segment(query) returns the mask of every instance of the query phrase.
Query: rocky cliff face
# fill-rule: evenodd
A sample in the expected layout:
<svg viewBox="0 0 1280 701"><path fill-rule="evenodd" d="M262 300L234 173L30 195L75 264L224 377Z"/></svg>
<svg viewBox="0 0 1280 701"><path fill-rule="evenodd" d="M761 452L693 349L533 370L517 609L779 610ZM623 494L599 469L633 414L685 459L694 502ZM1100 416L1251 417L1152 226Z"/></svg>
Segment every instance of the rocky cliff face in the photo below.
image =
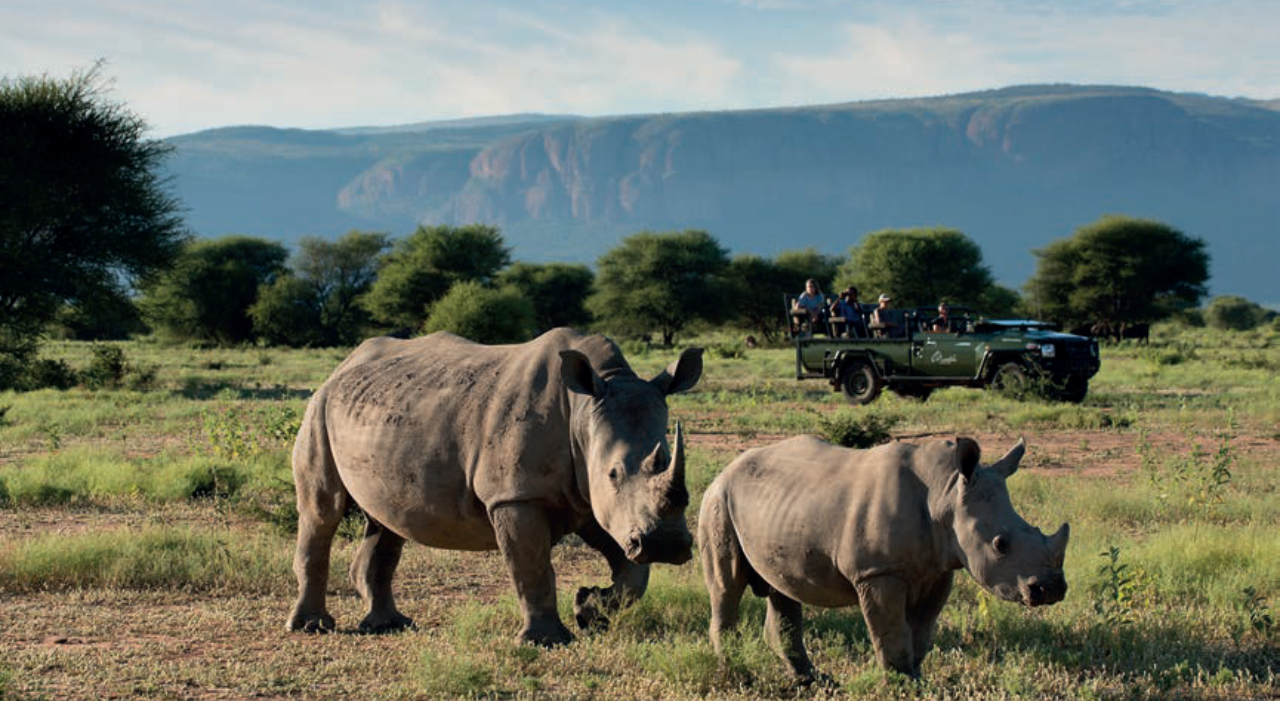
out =
<svg viewBox="0 0 1280 701"><path fill-rule="evenodd" d="M468 140L436 133L397 134L394 145L373 134L350 138L342 170L325 177L331 213L401 234L416 222L500 224L518 259L592 261L626 234L646 229L706 228L733 251L767 254L810 245L840 253L867 232L888 227L939 225L959 227L978 242L997 277L1017 286L1035 269L1033 250L1108 212L1160 219L1209 241L1216 276L1244 283L1230 290L1265 302L1280 300L1260 259L1280 260L1280 114L1267 104L1133 88L1026 86L943 98L870 102L807 108L584 119L508 125L503 132Z"/></svg>

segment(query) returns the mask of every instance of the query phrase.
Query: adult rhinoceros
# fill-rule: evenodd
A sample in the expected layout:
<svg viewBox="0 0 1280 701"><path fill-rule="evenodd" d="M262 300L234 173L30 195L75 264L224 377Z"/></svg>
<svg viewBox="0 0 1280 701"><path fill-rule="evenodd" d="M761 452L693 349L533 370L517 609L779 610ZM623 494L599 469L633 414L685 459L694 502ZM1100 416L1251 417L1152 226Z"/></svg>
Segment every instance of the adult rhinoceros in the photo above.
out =
<svg viewBox="0 0 1280 701"><path fill-rule="evenodd" d="M699 519L699 546L711 603L711 637L718 652L722 634L736 624L740 600L747 587L768 600L765 634L794 675L810 680L814 672L802 641L802 602L831 608L860 604L880 666L916 677L933 640L936 621L950 593L955 569L967 568L981 586L1003 599L1037 607L1062 600L1067 588L1062 569L1070 528L1065 524L1050 538L1025 522L1012 507L1005 481L1017 468L1026 448L1023 440L991 467L979 467L980 447L971 439L915 445L895 443L868 450L852 450L804 436L746 452L726 467L704 494Z"/></svg>
<svg viewBox="0 0 1280 701"><path fill-rule="evenodd" d="M575 533L605 556L613 573L612 587L579 589L575 608L580 626L604 619L606 612L644 594L650 562L682 563L691 558L691 538L683 511L688 504L681 433L677 424L674 455L668 448L666 395L694 387L702 372L701 349L691 349L649 382L635 376L616 344L605 338L558 328L522 345L484 346L443 332L412 340L381 338L365 341L346 359L309 401L292 457L300 524L294 566L300 593L287 625L290 630L325 631L335 627L325 605L331 539L350 503L367 515L366 533L351 565L350 578L369 608L359 628L368 631L394 630L413 624L395 607L391 584L406 538L435 548L502 551L525 618L520 640L546 645L566 643L573 637L559 619L550 549L564 534Z"/></svg>

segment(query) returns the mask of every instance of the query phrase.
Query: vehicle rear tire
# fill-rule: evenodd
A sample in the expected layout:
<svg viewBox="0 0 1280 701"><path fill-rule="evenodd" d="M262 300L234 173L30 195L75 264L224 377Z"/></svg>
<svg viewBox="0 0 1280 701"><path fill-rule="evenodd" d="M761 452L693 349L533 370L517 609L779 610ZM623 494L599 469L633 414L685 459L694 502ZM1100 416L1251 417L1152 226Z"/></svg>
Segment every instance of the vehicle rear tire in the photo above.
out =
<svg viewBox="0 0 1280 701"><path fill-rule="evenodd" d="M872 366L868 362L861 360L854 360L846 366L841 384L842 391L849 402L855 405L865 405L870 403L878 397L883 388L883 381Z"/></svg>
<svg viewBox="0 0 1280 701"><path fill-rule="evenodd" d="M1029 394L1031 387L1030 380L1025 369L1019 364L1015 362L1007 362L998 367L992 377L990 387L996 391L1020 400Z"/></svg>
<svg viewBox="0 0 1280 701"><path fill-rule="evenodd" d="M903 399L922 402L927 401L933 391L933 387L924 387L907 385L907 386L890 387L890 390Z"/></svg>

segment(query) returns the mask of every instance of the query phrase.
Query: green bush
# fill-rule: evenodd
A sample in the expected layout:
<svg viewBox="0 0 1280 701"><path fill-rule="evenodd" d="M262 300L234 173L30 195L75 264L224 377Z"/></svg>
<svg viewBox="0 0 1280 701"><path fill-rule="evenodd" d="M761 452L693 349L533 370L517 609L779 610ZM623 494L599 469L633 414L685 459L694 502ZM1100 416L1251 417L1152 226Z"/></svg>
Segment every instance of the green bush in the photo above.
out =
<svg viewBox="0 0 1280 701"><path fill-rule="evenodd" d="M81 378L85 385L91 389L115 388L121 385L128 369L128 365L125 353L122 347L116 345L98 344L93 344L90 348L92 356L89 366L81 374Z"/></svg>
<svg viewBox="0 0 1280 701"><path fill-rule="evenodd" d="M532 337L534 312L532 303L513 288L489 289L476 282L466 281L455 284L448 293L433 305L423 332L447 331L479 343L494 344L525 342Z"/></svg>
<svg viewBox="0 0 1280 701"><path fill-rule="evenodd" d="M1229 295L1216 297L1208 304L1204 312L1205 321L1208 326L1215 329L1224 330L1244 331L1254 328L1263 322L1267 315L1266 310L1261 306L1242 297Z"/></svg>
<svg viewBox="0 0 1280 701"><path fill-rule="evenodd" d="M65 361L45 358L41 358L34 363L29 372L26 384L29 389L51 388L64 390L73 387L80 382L80 378L76 371Z"/></svg>
<svg viewBox="0 0 1280 701"><path fill-rule="evenodd" d="M855 413L843 411L830 418L818 415L823 437L831 443L851 448L869 448L892 440L891 430L902 420L900 416L888 414L870 413Z"/></svg>

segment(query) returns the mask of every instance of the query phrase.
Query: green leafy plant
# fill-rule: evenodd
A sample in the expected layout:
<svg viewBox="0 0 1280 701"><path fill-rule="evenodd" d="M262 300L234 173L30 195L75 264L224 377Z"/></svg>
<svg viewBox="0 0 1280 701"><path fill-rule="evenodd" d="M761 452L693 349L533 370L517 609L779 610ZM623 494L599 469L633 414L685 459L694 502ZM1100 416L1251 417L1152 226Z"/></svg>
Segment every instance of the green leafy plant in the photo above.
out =
<svg viewBox="0 0 1280 701"><path fill-rule="evenodd" d="M1276 621L1268 605L1266 597L1258 593L1254 587L1248 586L1241 591L1244 596L1243 607L1249 629L1263 639L1269 639L1276 630Z"/></svg>
<svg viewBox="0 0 1280 701"><path fill-rule="evenodd" d="M829 417L819 414L818 419L822 436L831 443L852 448L869 448L892 440L891 430L902 421L902 417L894 414L866 413L854 413L845 411Z"/></svg>
<svg viewBox="0 0 1280 701"><path fill-rule="evenodd" d="M1145 572L1138 568L1132 568L1126 563L1120 562L1121 549L1111 544L1106 551L1099 554L1108 560L1097 570L1103 579L1095 589L1094 610L1102 619L1103 623L1109 626L1122 626L1132 624L1136 619L1136 612L1141 607L1143 591L1146 587L1148 578Z"/></svg>
<svg viewBox="0 0 1280 701"><path fill-rule="evenodd" d="M121 385L128 370L128 362L123 348L117 345L101 344L93 344L90 348L92 356L90 363L81 373L81 379L87 387L94 390L117 387Z"/></svg>

